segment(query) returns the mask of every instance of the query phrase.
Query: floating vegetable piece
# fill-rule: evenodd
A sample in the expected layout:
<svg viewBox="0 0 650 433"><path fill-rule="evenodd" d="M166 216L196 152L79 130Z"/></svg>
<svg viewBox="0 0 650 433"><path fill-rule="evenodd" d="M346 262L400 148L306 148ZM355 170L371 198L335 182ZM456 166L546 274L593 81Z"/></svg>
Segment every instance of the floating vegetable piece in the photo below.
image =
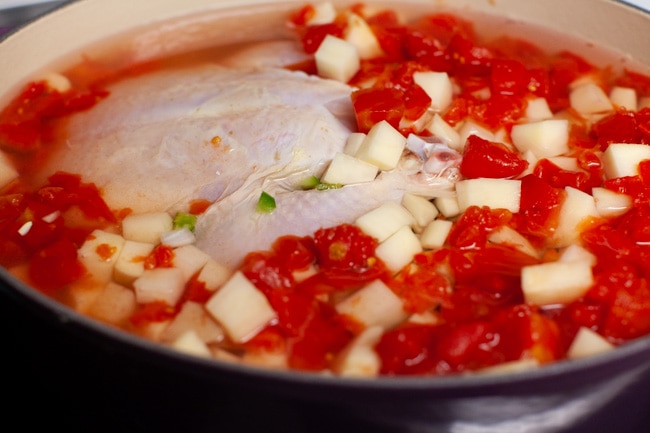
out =
<svg viewBox="0 0 650 433"><path fill-rule="evenodd" d="M256 208L259 213L271 213L276 207L276 203L274 197L267 193L263 191L261 194L257 204L257 208Z"/></svg>

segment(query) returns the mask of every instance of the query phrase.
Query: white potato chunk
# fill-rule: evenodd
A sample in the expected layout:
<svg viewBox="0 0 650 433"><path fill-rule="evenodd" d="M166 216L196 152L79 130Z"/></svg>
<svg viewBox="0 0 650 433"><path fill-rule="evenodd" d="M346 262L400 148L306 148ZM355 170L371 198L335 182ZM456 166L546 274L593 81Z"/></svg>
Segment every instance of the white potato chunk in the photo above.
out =
<svg viewBox="0 0 650 433"><path fill-rule="evenodd" d="M180 311L166 328L161 336L162 342L171 342L176 340L189 331L193 331L204 343L214 343L222 341L225 337L224 331L207 312L202 305L196 302L189 301L184 303Z"/></svg>
<svg viewBox="0 0 650 433"><path fill-rule="evenodd" d="M410 226L414 224L415 220L413 216L405 207L398 203L393 201L387 201L378 207L357 218L355 223L364 233L375 238L381 243L404 226Z"/></svg>
<svg viewBox="0 0 650 433"><path fill-rule="evenodd" d="M186 282L199 271L211 260L210 256L195 246L193 245L187 245L174 249L173 265L182 271Z"/></svg>
<svg viewBox="0 0 650 433"><path fill-rule="evenodd" d="M137 306L134 292L128 288L113 282L109 282L94 300L87 313L92 317L107 323L118 325L125 323L135 311Z"/></svg>
<svg viewBox="0 0 650 433"><path fill-rule="evenodd" d="M528 100L525 113L526 118L531 122L551 119L553 116L553 114L549 107L548 103L546 99L542 97L539 97Z"/></svg>
<svg viewBox="0 0 650 433"><path fill-rule="evenodd" d="M347 13L347 26L344 35L344 40L355 46L361 59L368 59L380 56L384 53L373 31L366 21L359 15L352 13Z"/></svg>
<svg viewBox="0 0 650 433"><path fill-rule="evenodd" d="M211 351L205 343L193 330L189 330L173 342L171 343L171 347L181 352L196 356L211 358Z"/></svg>
<svg viewBox="0 0 650 433"><path fill-rule="evenodd" d="M635 176L639 174L638 167L641 161L650 159L650 145L642 144L620 143L612 143L607 148L603 154L602 158L605 174L609 179L630 176Z"/></svg>
<svg viewBox="0 0 650 433"><path fill-rule="evenodd" d="M539 258L541 253L532 245L528 239L515 230L508 226L500 226L489 233L488 237L488 241L495 244L504 245L511 247L529 256Z"/></svg>
<svg viewBox="0 0 650 433"><path fill-rule="evenodd" d="M592 82L587 82L574 88L570 93L569 97L571 107L579 113L583 115L588 115L606 112L613 110L613 106L608 96L600 86Z"/></svg>
<svg viewBox="0 0 650 433"><path fill-rule="evenodd" d="M378 167L348 154L339 152L335 155L323 176L321 180L323 183L347 185L356 183L369 182L375 179L379 171Z"/></svg>
<svg viewBox="0 0 650 433"><path fill-rule="evenodd" d="M360 159L376 166L383 170L391 170L395 168L401 157L403 151L406 145L406 138L398 131L386 121L382 120L371 128L366 137L360 146L355 156Z"/></svg>
<svg viewBox="0 0 650 433"><path fill-rule="evenodd" d="M553 237L554 247L565 247L573 243L579 242L580 233L582 232L582 225L588 223L591 219L600 217L596 207L594 197L577 189L570 187L565 188L566 195L561 207L558 218L558 224Z"/></svg>
<svg viewBox="0 0 650 433"><path fill-rule="evenodd" d="M592 195L594 198L597 211L602 216L608 218L616 217L625 214L632 206L632 199L629 195L616 192L603 187L594 187L592 190Z"/></svg>
<svg viewBox="0 0 650 433"><path fill-rule="evenodd" d="M441 72L428 71L424 72L415 72L413 75L414 82L423 89L426 94L431 98L431 103L430 107L437 112L442 112L446 110L451 103L453 94L453 86L451 80L446 72Z"/></svg>
<svg viewBox="0 0 650 433"><path fill-rule="evenodd" d="M153 213L133 214L124 218L122 224L122 233L125 239L140 242L158 244L162 234L173 229L173 218L166 212L151 212Z"/></svg>
<svg viewBox="0 0 650 433"><path fill-rule="evenodd" d="M241 343L246 342L254 336L270 322L277 319L277 315L262 292L261 293L239 270L209 299L205 306L208 312L224 327L227 334L234 342Z"/></svg>
<svg viewBox="0 0 650 433"><path fill-rule="evenodd" d="M68 91L73 87L68 77L57 72L49 72L45 74L41 79L46 82L47 86L52 89L57 91L60 93L64 93Z"/></svg>
<svg viewBox="0 0 650 433"><path fill-rule="evenodd" d="M415 220L415 227L417 230L421 230L434 220L438 216L439 212L433 203L428 199L424 197L409 193L405 193L402 199L402 204L413 216Z"/></svg>
<svg viewBox="0 0 650 433"><path fill-rule="evenodd" d="M614 345L599 334L586 327L581 327L578 331L567 352L567 359L580 359L607 352L614 349Z"/></svg>
<svg viewBox="0 0 650 433"><path fill-rule="evenodd" d="M415 254L422 252L422 246L418 238L409 226L403 226L397 231L379 245L377 247L375 251L378 258L383 261L388 269L395 273L403 268L412 261Z"/></svg>
<svg viewBox="0 0 650 433"><path fill-rule="evenodd" d="M387 286L380 280L375 280L342 301L336 305L336 309L339 314L344 314L349 316L366 327L380 326L385 329L389 329L397 325L407 318L407 314L404 310L402 300Z"/></svg>
<svg viewBox="0 0 650 433"><path fill-rule="evenodd" d="M597 262L597 257L589 251L582 246L575 244L571 244L562 251L558 259L559 262L569 263L578 261L579 262L587 262L594 266Z"/></svg>
<svg viewBox="0 0 650 433"><path fill-rule="evenodd" d="M447 218L452 218L460 214L461 210L458 201L456 197L448 196L450 197L438 197L434 199L434 204L443 216Z"/></svg>
<svg viewBox="0 0 650 433"><path fill-rule="evenodd" d="M315 60L318 73L321 77L333 79L342 82L347 82L357 73L360 68L360 58L356 47L352 44L342 39L331 35L327 35L315 53Z"/></svg>
<svg viewBox="0 0 650 433"><path fill-rule="evenodd" d="M0 152L0 188L3 188L17 178L19 174L13 164L6 155L2 152Z"/></svg>
<svg viewBox="0 0 650 433"><path fill-rule="evenodd" d="M461 139L460 134L439 115L436 113L430 123L425 129L431 133L434 136L442 140L449 148L456 150L461 150L464 143L461 143Z"/></svg>
<svg viewBox="0 0 650 433"><path fill-rule="evenodd" d="M568 120L562 119L552 119L514 125L511 130L511 138L514 146L521 152L531 151L538 158L551 157L565 154L569 149L569 124Z"/></svg>
<svg viewBox="0 0 650 433"><path fill-rule="evenodd" d="M380 326L374 326L366 329L342 350L334 364L334 370L340 375L346 377L374 377L378 375L381 365L381 360L374 349L374 347L380 339L383 333L383 328Z"/></svg>
<svg viewBox="0 0 650 433"><path fill-rule="evenodd" d="M226 282L232 274L232 272L229 268L214 260L209 259L198 274L197 279L200 282L204 283L207 290L214 291Z"/></svg>
<svg viewBox="0 0 650 433"><path fill-rule="evenodd" d="M113 276L116 282L127 286L131 286L134 280L138 278L145 270L144 265L146 257L153 251L154 247L153 243L145 243L126 240L123 245L121 252L115 264Z"/></svg>
<svg viewBox="0 0 650 433"><path fill-rule="evenodd" d="M354 156L358 151L366 136L365 133L358 132L354 132L349 135L344 148L344 152L348 155Z"/></svg>
<svg viewBox="0 0 650 433"><path fill-rule="evenodd" d="M493 132L471 120L466 120L460 127L459 132L458 130L459 136L460 148L455 150L461 151L463 150L467 140L470 136L475 135L488 141L496 142L495 137Z"/></svg>
<svg viewBox="0 0 650 433"><path fill-rule="evenodd" d="M465 211L469 206L487 206L493 209L506 209L514 213L518 212L520 207L521 187L521 181L513 179L502 179L478 178L459 181L456 185L456 190L459 207L461 211Z"/></svg>
<svg viewBox="0 0 650 433"><path fill-rule="evenodd" d="M635 89L633 88L618 86L614 86L610 91L609 98L612 104L616 107L624 108L630 111L636 111L638 104L638 99L637 94Z"/></svg>
<svg viewBox="0 0 650 433"><path fill-rule="evenodd" d="M587 261L573 261L569 262L552 262L522 267L521 280L522 289L526 302L538 305L566 304L576 300L585 294L594 283L591 263Z"/></svg>
<svg viewBox="0 0 650 433"><path fill-rule="evenodd" d="M536 369L540 366L539 362L533 358L528 359L521 359L507 362L488 367L478 370L477 374L495 375L519 373Z"/></svg>
<svg viewBox="0 0 650 433"><path fill-rule="evenodd" d="M94 230L88 237L78 252L79 259L89 273L95 280L101 284L106 284L112 279L114 268L125 242L124 238L117 234L108 232L101 230Z"/></svg>
<svg viewBox="0 0 650 433"><path fill-rule="evenodd" d="M313 15L308 18L307 23L309 25L316 25L332 23L336 17L337 13L335 8L331 2L319 2L321 3L312 4L313 10Z"/></svg>
<svg viewBox="0 0 650 433"><path fill-rule="evenodd" d="M444 245L453 225L453 222L448 220L434 220L427 226L420 236L420 242L423 248L428 249L436 249L440 248Z"/></svg>
<svg viewBox="0 0 650 433"><path fill-rule="evenodd" d="M149 270L145 270L140 277L133 282L135 292L138 303L147 303L161 301L171 306L177 305L176 304L184 292L186 280L181 269L175 268L157 268Z"/></svg>

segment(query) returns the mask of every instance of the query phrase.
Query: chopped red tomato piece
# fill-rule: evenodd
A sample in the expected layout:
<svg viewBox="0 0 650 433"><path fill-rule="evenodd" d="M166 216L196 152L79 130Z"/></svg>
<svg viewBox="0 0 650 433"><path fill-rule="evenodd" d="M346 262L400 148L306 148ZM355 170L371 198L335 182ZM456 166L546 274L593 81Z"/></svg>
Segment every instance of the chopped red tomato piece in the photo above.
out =
<svg viewBox="0 0 650 433"><path fill-rule="evenodd" d="M503 144L491 142L475 135L471 135L466 142L460 167L461 174L467 178L510 178L515 177L522 173L528 166L528 162L521 158L518 153L506 148Z"/></svg>

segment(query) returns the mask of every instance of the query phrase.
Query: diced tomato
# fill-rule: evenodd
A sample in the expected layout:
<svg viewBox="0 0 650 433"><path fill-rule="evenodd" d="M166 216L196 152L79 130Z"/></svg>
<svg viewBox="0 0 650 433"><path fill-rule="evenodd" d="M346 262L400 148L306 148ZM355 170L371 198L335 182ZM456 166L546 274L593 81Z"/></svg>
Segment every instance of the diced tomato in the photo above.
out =
<svg viewBox="0 0 650 433"><path fill-rule="evenodd" d="M496 59L492 61L491 76L491 86L493 92L506 95L515 95L521 97L529 92L529 87L531 80L530 76L525 66L519 61L511 59Z"/></svg>
<svg viewBox="0 0 650 433"><path fill-rule="evenodd" d="M517 226L519 230L532 235L542 237L546 237L551 235L557 225L557 220L562 201L565 193L560 189L552 186L547 182L531 174L523 177L521 180L521 189L520 210L517 219Z"/></svg>
<svg viewBox="0 0 650 433"><path fill-rule="evenodd" d="M132 325L139 328L152 323L161 322L171 319L177 314L177 310L172 306L169 305L162 301L155 301L140 305L135 313L129 319Z"/></svg>
<svg viewBox="0 0 650 433"><path fill-rule="evenodd" d="M333 228L321 229L316 232L314 237L319 265L324 273L330 277L332 282L338 281L345 284L368 282L379 277L385 272L385 268L381 262L375 255L375 249L377 245L377 240L363 233L359 227L348 224L344 224Z"/></svg>
<svg viewBox="0 0 650 433"><path fill-rule="evenodd" d="M512 218L512 213L504 209L491 209L487 207L483 207L471 206L463 213L452 229L448 237L448 241L451 246L462 249L479 249L485 246L488 233L495 228L508 223Z"/></svg>
<svg viewBox="0 0 650 433"><path fill-rule="evenodd" d="M273 249L281 262L285 264L286 268L290 271L303 270L316 261L315 245L313 239L309 237L287 236L283 236L276 240L273 245Z"/></svg>
<svg viewBox="0 0 650 433"><path fill-rule="evenodd" d="M301 38L302 43L305 53L310 54L315 53L327 35L330 35L341 38L343 37L344 26L341 23L335 22L326 24L310 25L301 30L303 34Z"/></svg>
<svg viewBox="0 0 650 433"><path fill-rule="evenodd" d="M79 279L85 273L85 269L82 264L78 261L77 254L77 246L72 242L65 239L60 239L37 252L31 260L29 264L29 276L33 285L37 288L47 292L62 288L71 283Z"/></svg>
<svg viewBox="0 0 650 433"><path fill-rule="evenodd" d="M466 142L460 167L460 171L463 176L467 178L510 178L515 177L522 173L528 166L528 162L521 158L519 154L506 148L503 144L491 142L475 135L471 135Z"/></svg>
<svg viewBox="0 0 650 433"><path fill-rule="evenodd" d="M368 132L375 124L385 120L395 128L398 129L406 107L403 98L403 92L393 88L371 88L357 90L352 93L352 101L354 108L357 122L357 126L360 132Z"/></svg>
<svg viewBox="0 0 650 433"><path fill-rule="evenodd" d="M166 245L160 244L155 246L151 253L145 258L144 265L145 269L151 270L157 268L169 268L173 267L173 263L175 255L172 247Z"/></svg>

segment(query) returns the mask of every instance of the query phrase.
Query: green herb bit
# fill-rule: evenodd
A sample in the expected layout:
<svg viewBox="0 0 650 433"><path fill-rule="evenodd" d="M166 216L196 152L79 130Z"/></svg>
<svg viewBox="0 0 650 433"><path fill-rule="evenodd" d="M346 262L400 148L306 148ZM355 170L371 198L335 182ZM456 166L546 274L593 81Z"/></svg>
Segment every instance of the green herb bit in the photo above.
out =
<svg viewBox="0 0 650 433"><path fill-rule="evenodd" d="M257 204L257 211L261 213L271 213L276 207L276 203L274 198L269 194L263 191L261 194Z"/></svg>
<svg viewBox="0 0 650 433"><path fill-rule="evenodd" d="M315 176L311 176L303 181L300 186L304 190L308 190L312 189L317 188L320 183L319 179Z"/></svg>
<svg viewBox="0 0 650 433"><path fill-rule="evenodd" d="M342 188L342 184L323 183L319 183L316 187L317 190L322 191L329 190L338 189Z"/></svg>
<svg viewBox="0 0 650 433"><path fill-rule="evenodd" d="M193 232L195 228L197 217L194 215L187 213L180 212L175 215L173 222L173 226L175 230L179 229L186 228Z"/></svg>

